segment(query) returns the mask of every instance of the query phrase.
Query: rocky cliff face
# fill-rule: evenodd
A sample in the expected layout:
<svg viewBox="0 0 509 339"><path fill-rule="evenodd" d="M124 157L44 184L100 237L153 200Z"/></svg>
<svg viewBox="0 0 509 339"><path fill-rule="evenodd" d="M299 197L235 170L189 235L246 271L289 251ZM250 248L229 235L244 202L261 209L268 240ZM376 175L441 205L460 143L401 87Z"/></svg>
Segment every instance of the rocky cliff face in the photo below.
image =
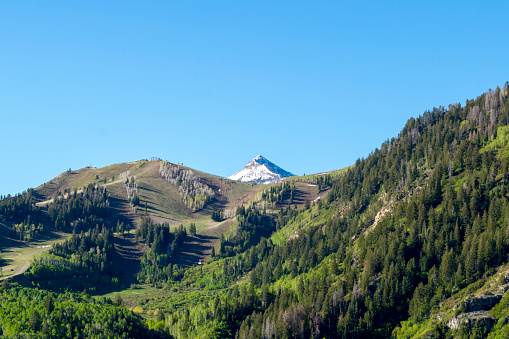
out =
<svg viewBox="0 0 509 339"><path fill-rule="evenodd" d="M467 310L471 312L476 311L485 311L490 309L498 303L502 299L503 294L494 294L489 292L484 294L477 296L470 295L464 300Z"/></svg>
<svg viewBox="0 0 509 339"><path fill-rule="evenodd" d="M458 329L463 323L470 327L477 327L489 330L496 324L496 319L487 311L494 307L499 302L503 296L503 293L494 294L489 292L484 294L476 296L472 295L468 296L462 303L461 307L467 311L451 318L447 323L447 326L452 329Z"/></svg>

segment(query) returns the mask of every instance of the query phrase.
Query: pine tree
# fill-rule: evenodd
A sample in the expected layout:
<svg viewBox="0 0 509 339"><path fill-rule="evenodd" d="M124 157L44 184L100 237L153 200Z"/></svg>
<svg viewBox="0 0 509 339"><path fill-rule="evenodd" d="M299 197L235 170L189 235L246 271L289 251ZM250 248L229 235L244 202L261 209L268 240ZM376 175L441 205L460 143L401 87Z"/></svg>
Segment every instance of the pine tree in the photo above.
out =
<svg viewBox="0 0 509 339"><path fill-rule="evenodd" d="M38 311L34 309L30 315L29 322L29 327L34 331L39 331L41 324L42 319Z"/></svg>
<svg viewBox="0 0 509 339"><path fill-rule="evenodd" d="M116 306L121 306L123 302L122 298L121 298L120 294L117 293L114 298L113 301L113 305Z"/></svg>
<svg viewBox="0 0 509 339"><path fill-rule="evenodd" d="M45 307L48 314L50 314L54 309L53 297L50 295L49 294L46 298L45 303Z"/></svg>

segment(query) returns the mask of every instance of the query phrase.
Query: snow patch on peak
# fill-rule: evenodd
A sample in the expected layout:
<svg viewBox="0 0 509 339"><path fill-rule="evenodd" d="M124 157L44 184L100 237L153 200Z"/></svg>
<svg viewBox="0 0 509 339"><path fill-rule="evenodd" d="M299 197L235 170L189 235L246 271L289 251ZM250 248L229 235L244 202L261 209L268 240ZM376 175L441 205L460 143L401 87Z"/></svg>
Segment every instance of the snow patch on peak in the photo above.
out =
<svg viewBox="0 0 509 339"><path fill-rule="evenodd" d="M248 182L270 184L278 182L282 180L287 177L293 176L293 174L284 170L278 166L268 160L261 155L258 155L253 159L240 171L229 177L228 179L240 181L244 182Z"/></svg>

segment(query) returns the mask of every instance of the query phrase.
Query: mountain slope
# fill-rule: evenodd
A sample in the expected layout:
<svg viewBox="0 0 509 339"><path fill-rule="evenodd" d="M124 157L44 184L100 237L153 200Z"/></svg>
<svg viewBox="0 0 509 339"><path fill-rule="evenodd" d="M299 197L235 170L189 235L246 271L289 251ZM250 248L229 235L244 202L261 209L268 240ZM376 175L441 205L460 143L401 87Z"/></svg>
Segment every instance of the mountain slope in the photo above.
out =
<svg viewBox="0 0 509 339"><path fill-rule="evenodd" d="M408 121L399 135L385 142L368 156L334 176L327 174L304 178L296 177L271 186L253 185L264 188L235 209L235 218L216 224L222 235L215 257L203 265L187 265L177 252L187 236L182 228L169 235L167 227L146 222L141 236L148 248L142 263L146 279L142 289L124 287L122 294L125 304L147 317L157 319L153 326L175 337L190 338L435 338L506 337L509 332L509 294L505 294L509 286L509 232L507 228L509 217L509 83L501 89L491 90L462 106L458 104L436 108ZM298 186L309 188L317 198L303 202L297 191ZM193 248L201 247L210 238L191 236ZM167 253L179 259L180 266L168 264ZM169 168L176 174L169 179L180 178L180 169ZM166 238L173 239L171 249L163 245ZM82 255L93 254L84 243ZM197 257L191 247L188 255Z"/></svg>
<svg viewBox="0 0 509 339"><path fill-rule="evenodd" d="M293 176L293 174L284 170L267 159L260 155L251 160L243 169L227 178L229 179L244 182L260 183L267 184L271 184L279 182L285 178Z"/></svg>
<svg viewBox="0 0 509 339"><path fill-rule="evenodd" d="M335 182L327 198L300 210L289 208L279 210L275 231L269 240L261 239L259 243L240 254L230 251L220 252L221 259L203 267L211 281L207 284L190 270L186 283L196 286L230 286L229 290L218 293L214 301L189 303L171 317L170 323L184 323L184 317L194 319L204 312L216 315L190 327L175 326L171 333L177 336L211 337L259 338L274 337L320 338L453 337L503 337L509 331L507 297L499 297L507 290L507 277L500 273L507 271L509 244L507 221L509 217L509 161L505 139L509 114L509 87L507 83L503 88L488 92L462 106L457 104L428 111L416 119L410 119L398 137L388 140L365 159L360 159ZM249 208L238 213L240 231L248 232L264 218L264 212ZM225 240L224 247L238 246L233 235ZM436 318L438 308L447 318ZM482 303L483 311L477 311L477 303ZM475 291L478 295L466 297Z"/></svg>
<svg viewBox="0 0 509 339"><path fill-rule="evenodd" d="M202 208L194 211L184 203L178 186L167 181L159 172L163 162L158 160L148 161L142 160L140 161L116 164L101 168L86 168L64 172L50 181L36 188L35 192L40 205L52 199L59 192L64 192L81 189L91 184L105 186L111 198L111 202L117 214L123 216L136 224L142 212L157 221L173 224L182 223L188 223L192 221L207 222L213 209L233 209L239 204L247 202L251 197L263 188L240 182L232 181L177 165L173 165L181 170L192 171L196 176L198 181L210 187L214 192L214 198ZM140 197L136 209L130 206L125 186L126 172L128 178L136 180L137 195Z"/></svg>

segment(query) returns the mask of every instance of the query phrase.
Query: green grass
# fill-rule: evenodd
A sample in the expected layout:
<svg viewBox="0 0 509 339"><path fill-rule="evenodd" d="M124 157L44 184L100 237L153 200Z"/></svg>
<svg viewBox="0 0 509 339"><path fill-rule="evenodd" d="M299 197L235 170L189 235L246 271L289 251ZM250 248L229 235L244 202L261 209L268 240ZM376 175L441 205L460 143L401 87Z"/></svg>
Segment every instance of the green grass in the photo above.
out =
<svg viewBox="0 0 509 339"><path fill-rule="evenodd" d="M316 178L320 177L321 176L330 175L333 180L333 181L343 174L349 169L356 165L352 165L341 169L320 173L306 175L300 176L295 176L284 179L284 181L295 182L315 182Z"/></svg>
<svg viewBox="0 0 509 339"><path fill-rule="evenodd" d="M10 246L0 248L3 259L1 269L3 278L8 278L15 275L25 266L27 262L29 263L33 261L33 257L49 250L50 246L56 243L61 242L70 237L70 235L68 234L58 232L46 232L28 243L21 242L6 238L5 234L0 235L0 241L4 244L9 244ZM0 228L6 228L6 224L0 224Z"/></svg>
<svg viewBox="0 0 509 339"><path fill-rule="evenodd" d="M194 212L186 206L182 200L178 187L168 182L159 175L160 161L151 161L133 173L137 178L140 201L140 213L145 212L145 202L147 206L147 213L157 221L158 217L162 221L166 220L171 224L181 224L188 225L193 222L200 226L208 225L213 209L233 209L239 204L247 200L258 191L264 188L263 186L237 182L226 179L191 169L201 180L216 192L216 197L202 209ZM179 166L184 169L190 169L186 167ZM123 189L120 183L120 191ZM119 186L116 184L110 186ZM119 192L120 195L125 193Z"/></svg>
<svg viewBox="0 0 509 339"><path fill-rule="evenodd" d="M167 222L171 225L177 225L181 223L185 225L195 222L201 229L210 225L210 217L214 209L221 210L234 210L238 204L246 203L259 191L268 186L238 182L216 176L191 169L201 180L214 189L216 193L216 198L202 209L194 212L187 208L183 202L177 187L169 183L159 175L160 160L155 161L141 161L116 164L100 168L84 168L70 172L65 171L50 181L38 187L36 191L40 196L40 202L52 198L58 191L62 192L66 189L78 189L89 184L104 184L112 198L117 199L119 208L117 212L136 221L141 216L146 214L157 222ZM140 204L135 214L129 206L123 184L126 168L127 168L130 176L136 176L138 184L138 189L140 200ZM183 169L190 168L179 166ZM145 214L145 203L147 207Z"/></svg>
<svg viewBox="0 0 509 339"><path fill-rule="evenodd" d="M46 197L53 197L56 192L65 190L66 189L78 189L88 185L89 184L99 182L102 184L107 184L112 182L112 179L119 180L119 175L125 173L127 167L131 173L135 169L139 169L140 163L142 164L145 162L134 162L132 163L121 163L108 166L101 168L84 168L77 170L73 170L69 174L67 170L48 182L36 188L36 192Z"/></svg>
<svg viewBox="0 0 509 339"><path fill-rule="evenodd" d="M497 132L497 136L481 149L481 153L488 151L496 151L498 157L503 158L509 158L509 126L501 126L503 127L498 127Z"/></svg>
<svg viewBox="0 0 509 339"><path fill-rule="evenodd" d="M164 311L165 313L174 312L183 307L191 307L205 301L213 300L216 295L228 290L231 286L224 288L202 288L201 285L211 280L212 271L221 271L222 260L218 260L202 266L195 266L186 270L184 278L179 282L170 282L156 287L145 284L133 284L128 288L121 290L94 296L96 298L101 298L105 297L113 299L116 295L120 295L123 301L123 305L146 318L153 318L154 312L158 310ZM246 282L238 281L239 285Z"/></svg>

